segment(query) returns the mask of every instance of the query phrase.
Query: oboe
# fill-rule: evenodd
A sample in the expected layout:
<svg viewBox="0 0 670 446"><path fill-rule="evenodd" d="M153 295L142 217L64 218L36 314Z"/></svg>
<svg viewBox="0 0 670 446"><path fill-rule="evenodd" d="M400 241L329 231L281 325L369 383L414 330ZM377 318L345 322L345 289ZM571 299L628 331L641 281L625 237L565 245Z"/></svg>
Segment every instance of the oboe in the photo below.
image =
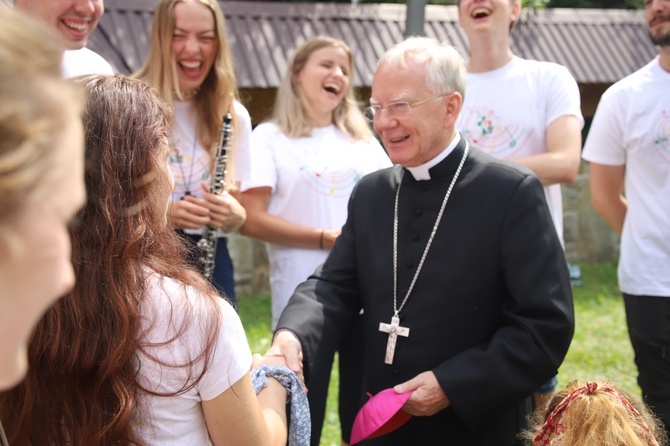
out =
<svg viewBox="0 0 670 446"><path fill-rule="evenodd" d="M220 138L216 148L214 163L214 170L209 193L220 194L224 192L226 184L227 163L228 159L228 152L231 146L233 137L232 118L232 114L228 112L224 115L222 123ZM197 245L202 252L201 261L203 265L203 274L208 280L211 279L215 265L215 259L218 237L217 238L218 228L214 226L207 225L202 236Z"/></svg>

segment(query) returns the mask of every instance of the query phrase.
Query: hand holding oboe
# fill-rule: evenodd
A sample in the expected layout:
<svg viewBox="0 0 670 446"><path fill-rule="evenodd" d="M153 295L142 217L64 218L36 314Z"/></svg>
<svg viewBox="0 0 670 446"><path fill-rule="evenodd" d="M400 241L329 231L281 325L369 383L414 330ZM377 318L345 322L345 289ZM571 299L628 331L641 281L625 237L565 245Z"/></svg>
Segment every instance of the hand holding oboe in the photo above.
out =
<svg viewBox="0 0 670 446"><path fill-rule="evenodd" d="M210 210L205 199L196 197L192 195L189 195L180 200L170 202L170 206L168 212L170 223L174 228L181 229L192 229L197 230L210 223Z"/></svg>
<svg viewBox="0 0 670 446"><path fill-rule="evenodd" d="M203 182L201 184L204 191L204 195L205 205L209 211L209 220L206 224L210 226L221 228L224 232L228 233L236 231L239 227L243 225L246 219L246 211L235 197L226 191L219 194L209 193L210 187L207 183Z"/></svg>

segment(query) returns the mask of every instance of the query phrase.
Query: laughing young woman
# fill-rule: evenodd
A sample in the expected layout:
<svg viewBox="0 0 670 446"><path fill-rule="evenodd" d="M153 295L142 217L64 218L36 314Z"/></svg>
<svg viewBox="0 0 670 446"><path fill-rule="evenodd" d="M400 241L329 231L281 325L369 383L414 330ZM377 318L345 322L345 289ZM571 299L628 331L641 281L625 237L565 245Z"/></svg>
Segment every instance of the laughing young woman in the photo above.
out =
<svg viewBox="0 0 670 446"><path fill-rule="evenodd" d="M166 101L174 107L175 123L170 139L171 149L169 162L175 181L169 213L171 225L192 244L191 260L196 263L201 254L196 245L201 238L205 226L219 227L215 267L212 278L214 285L229 298L235 302L233 266L227 247L227 234L236 230L245 222L246 212L237 200L238 180L247 178L249 170L248 156L251 125L249 113L236 99L237 91L230 50L227 43L224 17L216 0L159 0L154 13L150 51L146 63L134 76L144 80L158 88ZM225 193L219 195L211 193L209 188L213 174L213 159L219 137L222 117L228 110L233 114L233 149L228 162Z"/></svg>
<svg viewBox="0 0 670 446"><path fill-rule="evenodd" d="M266 242L269 255L273 328L296 287L325 261L346 219L348 199L357 181L366 174L392 164L371 132L354 98L352 77L354 72L352 52L344 42L328 37L320 36L309 40L296 49L278 93L272 120L258 126L253 132L251 156L254 168L251 180L242 182L242 202L247 210L248 218L240 233ZM339 347L341 387L350 390L340 394L340 415L343 437L348 442L352 421L360 405L356 389L360 389L358 364L362 354L359 340L354 329ZM311 375L308 394L312 416L312 445L318 445L324 414L331 363L324 363L322 369Z"/></svg>

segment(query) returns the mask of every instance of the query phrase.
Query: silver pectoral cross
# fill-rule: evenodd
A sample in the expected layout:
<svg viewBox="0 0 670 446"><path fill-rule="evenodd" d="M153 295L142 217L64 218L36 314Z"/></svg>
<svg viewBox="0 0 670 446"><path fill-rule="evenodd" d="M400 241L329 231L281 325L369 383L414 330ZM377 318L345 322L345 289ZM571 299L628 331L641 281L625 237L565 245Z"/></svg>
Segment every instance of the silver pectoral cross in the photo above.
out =
<svg viewBox="0 0 670 446"><path fill-rule="evenodd" d="M392 364L398 335L405 337L409 337L409 328L400 326L398 316L393 316L390 324L382 323L379 324L379 331L384 332L389 334L386 351L385 360L385 364Z"/></svg>

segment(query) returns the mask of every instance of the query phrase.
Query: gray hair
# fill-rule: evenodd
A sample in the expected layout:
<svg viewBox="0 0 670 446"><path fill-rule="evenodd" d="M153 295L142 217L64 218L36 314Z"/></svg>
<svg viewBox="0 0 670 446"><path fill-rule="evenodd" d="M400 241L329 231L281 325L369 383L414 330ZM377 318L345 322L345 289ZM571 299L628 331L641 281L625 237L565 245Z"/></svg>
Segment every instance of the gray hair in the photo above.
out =
<svg viewBox="0 0 670 446"><path fill-rule="evenodd" d="M426 37L409 37L401 43L397 44L386 52L377 64L377 68L383 64L388 64L393 68L405 67L409 58L425 63L425 78L428 88L436 95L443 94L454 91L459 92L464 98L465 90L465 67L464 60L455 48L446 42L441 42L435 39Z"/></svg>

